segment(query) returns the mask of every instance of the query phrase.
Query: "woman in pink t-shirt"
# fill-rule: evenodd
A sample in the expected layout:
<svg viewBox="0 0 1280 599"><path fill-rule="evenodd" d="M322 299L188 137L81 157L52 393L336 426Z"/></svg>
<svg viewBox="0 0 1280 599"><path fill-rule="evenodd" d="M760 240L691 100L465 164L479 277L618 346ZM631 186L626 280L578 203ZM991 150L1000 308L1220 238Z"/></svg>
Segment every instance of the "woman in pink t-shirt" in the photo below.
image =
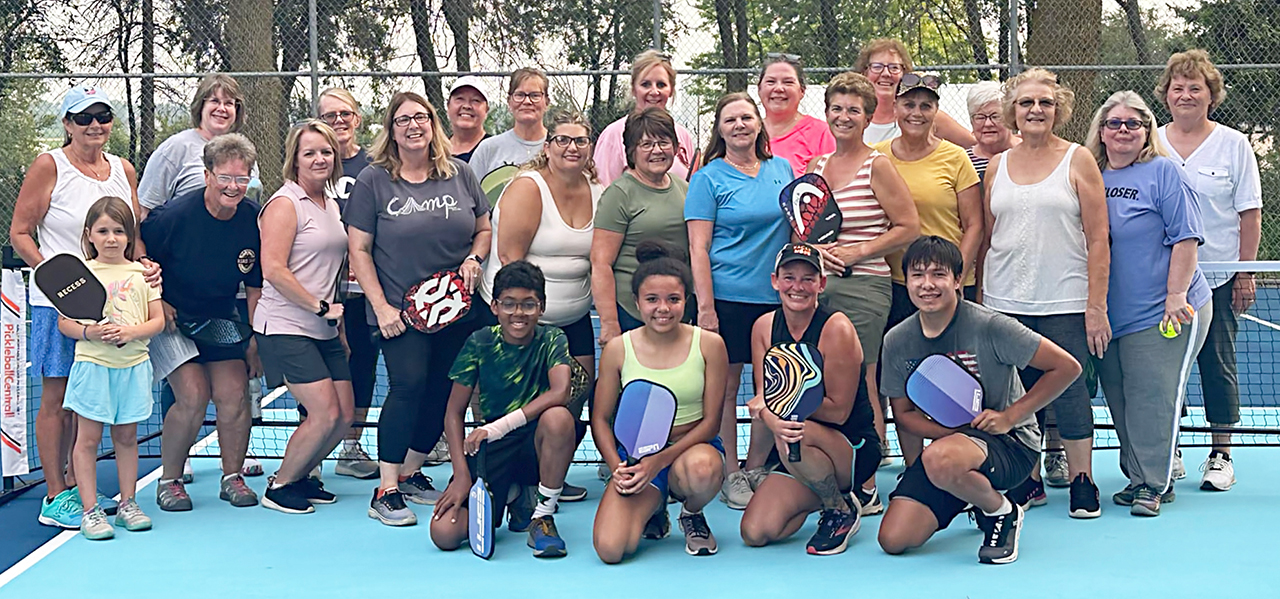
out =
<svg viewBox="0 0 1280 599"><path fill-rule="evenodd" d="M758 93L765 112L764 123L773 155L787 159L796 176L803 174L810 159L816 156L832 153L835 149L835 141L826 123L819 119L799 113L799 106L806 89L802 65L797 56L782 54L768 54L758 84Z"/></svg>
<svg viewBox="0 0 1280 599"><path fill-rule="evenodd" d="M631 70L632 93L635 99L632 115L648 107L660 107L666 109L668 102L675 94L676 72L671 62L670 56L651 49L643 52L635 57ZM599 182L602 187L607 187L628 168L623 140L623 131L628 117L624 116L607 126L599 135L593 157ZM671 175L688 181L698 162L697 145L687 129L677 123L676 127L677 135L674 161L670 171Z"/></svg>

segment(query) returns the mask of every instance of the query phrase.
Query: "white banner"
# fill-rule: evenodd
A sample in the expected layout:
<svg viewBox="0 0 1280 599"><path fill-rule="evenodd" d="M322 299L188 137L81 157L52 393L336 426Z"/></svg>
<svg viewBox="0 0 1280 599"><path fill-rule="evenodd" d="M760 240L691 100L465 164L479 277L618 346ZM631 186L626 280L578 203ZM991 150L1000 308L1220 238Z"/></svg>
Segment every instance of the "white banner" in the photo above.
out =
<svg viewBox="0 0 1280 599"><path fill-rule="evenodd" d="M0 444L0 460L3 466L3 476L16 476L29 474L26 413L27 403L27 366L26 315L27 289L23 274L20 270L4 269L0 283L0 360Z"/></svg>

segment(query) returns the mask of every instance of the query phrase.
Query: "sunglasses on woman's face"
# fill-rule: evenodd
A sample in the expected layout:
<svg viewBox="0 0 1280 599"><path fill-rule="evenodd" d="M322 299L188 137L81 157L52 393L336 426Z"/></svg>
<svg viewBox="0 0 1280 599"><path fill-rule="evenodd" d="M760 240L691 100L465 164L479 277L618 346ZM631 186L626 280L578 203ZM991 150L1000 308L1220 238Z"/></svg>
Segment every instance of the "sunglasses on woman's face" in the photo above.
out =
<svg viewBox="0 0 1280 599"><path fill-rule="evenodd" d="M105 124L113 122L113 115L111 111L107 110L102 112L95 113L85 112L76 113L68 115L69 119L75 124L79 126L89 126L95 120L100 124Z"/></svg>

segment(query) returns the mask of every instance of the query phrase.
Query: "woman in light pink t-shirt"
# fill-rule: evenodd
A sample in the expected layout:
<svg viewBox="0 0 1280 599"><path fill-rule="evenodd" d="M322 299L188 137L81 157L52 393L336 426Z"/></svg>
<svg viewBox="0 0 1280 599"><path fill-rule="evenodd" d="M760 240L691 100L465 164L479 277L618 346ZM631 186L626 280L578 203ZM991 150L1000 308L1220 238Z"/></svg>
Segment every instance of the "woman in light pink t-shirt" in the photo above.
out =
<svg viewBox="0 0 1280 599"><path fill-rule="evenodd" d="M796 177L804 173L810 160L814 157L835 151L835 141L826 123L819 119L799 113L799 104L805 93L805 84L803 68L797 57L786 55L771 55L766 60L758 84L758 93L765 112L765 128L769 137L772 154L788 160Z"/></svg>
<svg viewBox="0 0 1280 599"><path fill-rule="evenodd" d="M669 56L654 50L646 50L635 57L631 70L632 93L635 99L633 114L649 107L667 108L668 101L675 95L676 73ZM599 182L602 187L607 187L628 168L622 134L628 117L624 116L607 126L599 135L593 157ZM669 173L688 182L692 172L697 169L697 145L687 129L677 123L677 145L675 149L675 159Z"/></svg>

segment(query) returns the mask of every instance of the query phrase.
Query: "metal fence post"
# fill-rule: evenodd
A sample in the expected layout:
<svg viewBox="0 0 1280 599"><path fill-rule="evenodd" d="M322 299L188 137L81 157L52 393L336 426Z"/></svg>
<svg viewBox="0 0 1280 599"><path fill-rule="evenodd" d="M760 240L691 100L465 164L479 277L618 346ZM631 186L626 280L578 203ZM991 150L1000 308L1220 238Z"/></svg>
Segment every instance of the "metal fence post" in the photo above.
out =
<svg viewBox="0 0 1280 599"><path fill-rule="evenodd" d="M318 117L319 113L318 101L319 91L318 58L318 33L317 0L308 0L309 22L309 40L310 44L309 53L310 76L311 86L311 100L312 114Z"/></svg>
<svg viewBox="0 0 1280 599"><path fill-rule="evenodd" d="M652 43L653 48L660 51L663 50L661 30L662 12L662 0L652 0L653 10Z"/></svg>
<svg viewBox="0 0 1280 599"><path fill-rule="evenodd" d="M1019 32L1020 21L1019 14L1019 0L1008 0L1008 7L1009 21L1008 25L1009 41L1009 56L1008 60L1009 66L1009 78L1012 78L1021 72L1022 69L1020 55Z"/></svg>

